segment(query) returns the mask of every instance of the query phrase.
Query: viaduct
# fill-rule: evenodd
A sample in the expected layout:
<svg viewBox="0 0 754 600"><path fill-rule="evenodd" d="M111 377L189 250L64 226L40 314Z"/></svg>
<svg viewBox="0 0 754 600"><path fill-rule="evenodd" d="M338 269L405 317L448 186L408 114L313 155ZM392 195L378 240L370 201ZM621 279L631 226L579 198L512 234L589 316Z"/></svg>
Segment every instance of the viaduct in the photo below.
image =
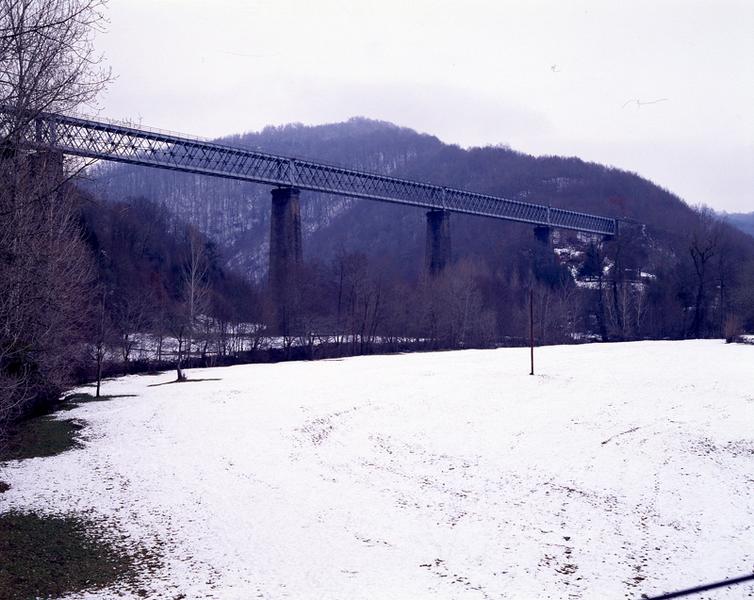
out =
<svg viewBox="0 0 754 600"><path fill-rule="evenodd" d="M30 125L20 129L17 145L38 152L39 158L61 172L64 154L273 185L270 227L269 284L276 307L284 307L296 268L302 262L300 191L305 190L412 206L426 209L426 269L431 274L441 272L451 257L450 212L469 214L533 225L538 239L548 242L552 227L612 237L617 234L618 224L615 219L420 182L226 145L198 138L151 129L53 113L40 113L28 118ZM0 117L14 118L12 110L0 106Z"/></svg>

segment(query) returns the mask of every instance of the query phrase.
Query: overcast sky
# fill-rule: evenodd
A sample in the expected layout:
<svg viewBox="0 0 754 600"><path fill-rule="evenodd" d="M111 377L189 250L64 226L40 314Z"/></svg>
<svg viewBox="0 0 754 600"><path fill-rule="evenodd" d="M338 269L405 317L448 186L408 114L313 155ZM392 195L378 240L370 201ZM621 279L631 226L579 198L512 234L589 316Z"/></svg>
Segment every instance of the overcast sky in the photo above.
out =
<svg viewBox="0 0 754 600"><path fill-rule="evenodd" d="M109 28L97 41L117 79L101 100L101 115L208 137L259 129L269 124L335 122L359 115L395 122L464 146L505 144L527 153L571 155L637 172L694 204L701 203L729 211L754 211L754 0L633 0L629 1L391 0L109 0Z"/></svg>

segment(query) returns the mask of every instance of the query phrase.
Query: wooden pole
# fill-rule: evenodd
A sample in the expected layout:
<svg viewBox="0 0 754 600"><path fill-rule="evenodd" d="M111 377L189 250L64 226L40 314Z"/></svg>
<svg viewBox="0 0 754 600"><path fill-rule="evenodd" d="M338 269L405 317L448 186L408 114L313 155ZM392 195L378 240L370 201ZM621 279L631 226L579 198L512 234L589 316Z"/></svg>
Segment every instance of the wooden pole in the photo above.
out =
<svg viewBox="0 0 754 600"><path fill-rule="evenodd" d="M529 330L530 336L530 360L531 366L530 375L534 375L534 331L533 308L533 290L534 289L530 288L529 298L530 310L530 326Z"/></svg>

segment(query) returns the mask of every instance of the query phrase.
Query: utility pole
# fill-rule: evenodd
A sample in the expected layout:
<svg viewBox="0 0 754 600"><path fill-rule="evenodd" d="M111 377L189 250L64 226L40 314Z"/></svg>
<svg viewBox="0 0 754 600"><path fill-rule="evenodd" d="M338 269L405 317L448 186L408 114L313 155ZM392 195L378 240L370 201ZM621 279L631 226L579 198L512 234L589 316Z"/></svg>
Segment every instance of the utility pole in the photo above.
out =
<svg viewBox="0 0 754 600"><path fill-rule="evenodd" d="M534 330L533 307L533 288L530 287L529 293L530 323L529 331L530 335L530 365L531 363L530 375L534 375Z"/></svg>

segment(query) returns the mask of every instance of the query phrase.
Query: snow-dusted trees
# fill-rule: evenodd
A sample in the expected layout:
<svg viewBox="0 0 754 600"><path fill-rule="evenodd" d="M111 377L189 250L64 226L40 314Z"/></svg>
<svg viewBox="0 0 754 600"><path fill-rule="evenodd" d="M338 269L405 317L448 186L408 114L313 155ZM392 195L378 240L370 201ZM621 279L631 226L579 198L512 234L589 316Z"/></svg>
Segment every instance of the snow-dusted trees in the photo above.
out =
<svg viewBox="0 0 754 600"><path fill-rule="evenodd" d="M87 296L92 273L90 258L81 239L67 172L60 154L26 151L17 144L37 113L48 110L70 110L92 101L108 79L108 73L99 68L99 61L92 44L94 30L102 23L102 2L98 0L0 0L0 103L15 110L0 119L0 297L0 430L33 399L55 393L66 379L75 363L77 341L87 320Z"/></svg>

